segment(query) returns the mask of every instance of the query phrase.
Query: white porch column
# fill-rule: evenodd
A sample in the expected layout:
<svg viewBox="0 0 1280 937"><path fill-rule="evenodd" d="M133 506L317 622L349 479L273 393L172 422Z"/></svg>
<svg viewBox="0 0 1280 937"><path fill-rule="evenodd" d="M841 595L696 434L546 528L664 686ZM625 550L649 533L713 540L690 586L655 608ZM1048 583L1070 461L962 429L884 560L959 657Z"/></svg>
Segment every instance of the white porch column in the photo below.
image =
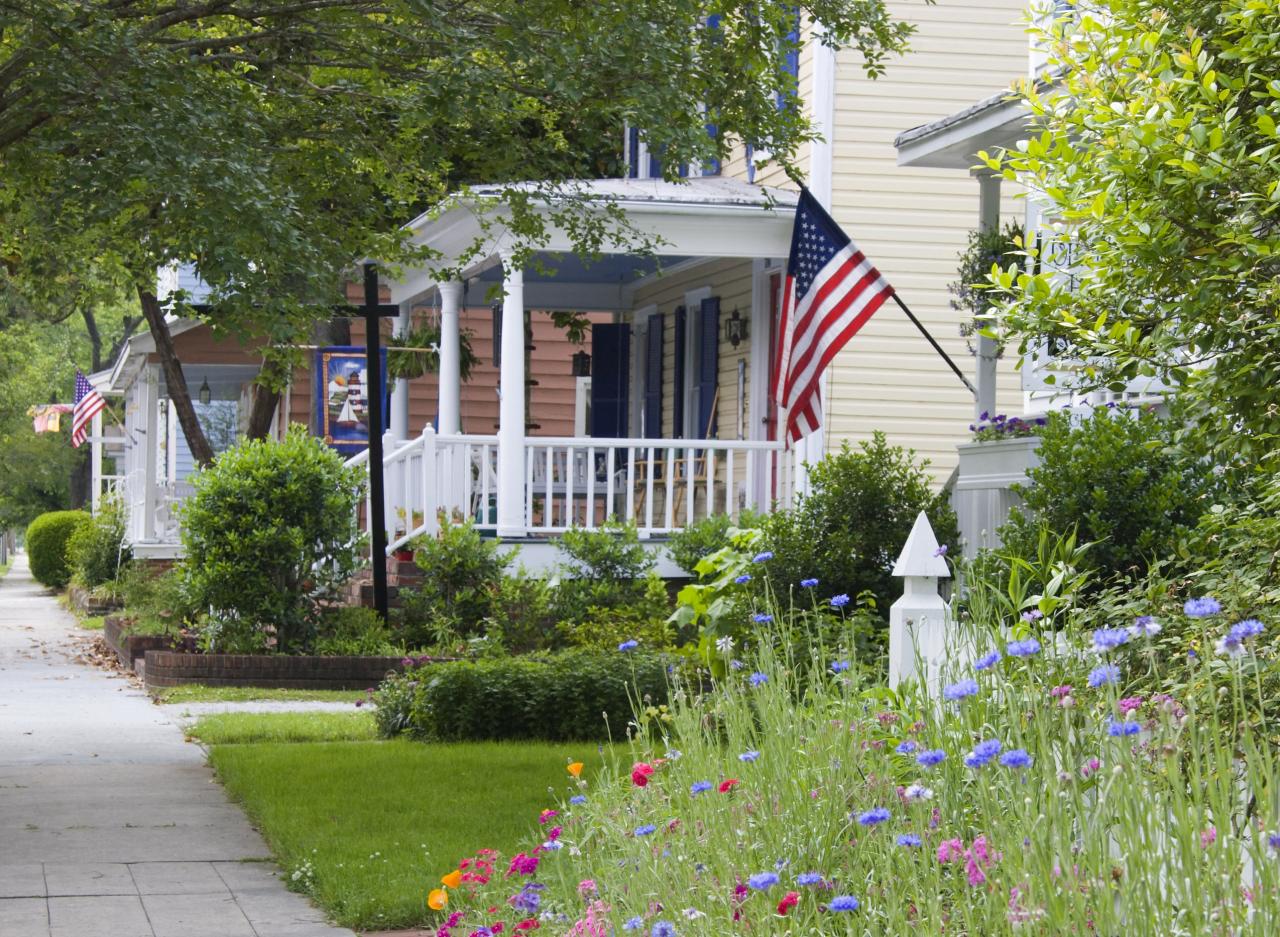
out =
<svg viewBox="0 0 1280 937"><path fill-rule="evenodd" d="M404 378L397 378L392 385L389 420L390 435L397 441L406 441L409 436L409 381ZM393 336L401 338L408 334L411 328L411 313L412 305L409 301L400 304L400 310L393 324Z"/></svg>
<svg viewBox="0 0 1280 937"><path fill-rule="evenodd" d="M525 533L524 496L525 383L523 270L515 266L510 254L502 254L501 259L504 271L504 297L502 314L501 357L499 392L500 398L498 446L497 534L501 537L521 536Z"/></svg>
<svg viewBox="0 0 1280 937"><path fill-rule="evenodd" d="M156 515L159 494L157 480L159 449L161 444L159 423L158 366L149 364L140 378L144 383L141 403L143 420L143 482L142 537L144 541L154 540L156 535Z"/></svg>
<svg viewBox="0 0 1280 937"><path fill-rule="evenodd" d="M998 349L995 340L987 336L976 335L975 418L985 412L994 416L996 410ZM985 171L977 176L979 184L979 229L985 232L995 230L999 228L1001 176Z"/></svg>
<svg viewBox="0 0 1280 937"><path fill-rule="evenodd" d="M452 281L438 285L441 299L438 388L439 401L438 434L456 434L460 432L460 341L459 318L464 285L461 281ZM503 348L504 367L506 354ZM523 353L520 357L523 364Z"/></svg>
<svg viewBox="0 0 1280 937"><path fill-rule="evenodd" d="M98 411L92 418L90 431L91 449L90 457L91 465L91 511L96 515L99 510L101 498L103 446L102 439L102 412Z"/></svg>

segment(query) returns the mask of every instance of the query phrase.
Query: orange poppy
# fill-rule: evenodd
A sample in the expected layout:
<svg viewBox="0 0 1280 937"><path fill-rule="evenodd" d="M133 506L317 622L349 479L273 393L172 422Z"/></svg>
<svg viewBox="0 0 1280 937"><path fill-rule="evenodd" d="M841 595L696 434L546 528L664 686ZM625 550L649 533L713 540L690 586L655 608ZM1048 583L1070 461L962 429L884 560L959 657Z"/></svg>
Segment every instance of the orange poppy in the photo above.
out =
<svg viewBox="0 0 1280 937"><path fill-rule="evenodd" d="M579 778L583 769L584 765L582 762L574 762L567 765L568 772L575 778Z"/></svg>
<svg viewBox="0 0 1280 937"><path fill-rule="evenodd" d="M445 908L448 903L448 898L447 893L444 889L438 888L432 890L428 896L427 904L432 910L439 911Z"/></svg>
<svg viewBox="0 0 1280 937"><path fill-rule="evenodd" d="M460 868L449 873L441 878L441 883L449 888L458 888L462 882L462 873Z"/></svg>

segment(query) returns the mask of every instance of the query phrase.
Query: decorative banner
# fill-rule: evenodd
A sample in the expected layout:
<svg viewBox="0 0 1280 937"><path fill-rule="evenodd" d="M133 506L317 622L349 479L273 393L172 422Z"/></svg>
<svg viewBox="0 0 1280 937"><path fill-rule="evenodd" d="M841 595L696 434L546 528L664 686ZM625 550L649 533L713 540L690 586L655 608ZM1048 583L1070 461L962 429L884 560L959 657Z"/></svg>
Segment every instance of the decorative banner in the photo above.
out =
<svg viewBox="0 0 1280 937"><path fill-rule="evenodd" d="M362 346L337 346L318 349L313 377L313 399L315 432L329 445L346 455L353 455L365 450L369 441L369 405L366 349ZM383 378L381 392L386 401L386 350L381 350Z"/></svg>

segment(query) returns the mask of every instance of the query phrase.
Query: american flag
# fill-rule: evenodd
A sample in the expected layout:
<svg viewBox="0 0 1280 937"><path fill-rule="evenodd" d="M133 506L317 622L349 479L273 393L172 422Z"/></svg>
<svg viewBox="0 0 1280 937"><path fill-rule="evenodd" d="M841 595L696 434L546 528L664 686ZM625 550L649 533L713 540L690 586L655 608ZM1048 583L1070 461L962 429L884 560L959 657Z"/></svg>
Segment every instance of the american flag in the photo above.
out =
<svg viewBox="0 0 1280 937"><path fill-rule="evenodd" d="M785 279L773 385L777 404L787 410L785 437L788 445L815 431L820 424L819 385L822 373L838 352L894 291L806 188L802 189L796 213L790 256Z"/></svg>
<svg viewBox="0 0 1280 937"><path fill-rule="evenodd" d="M93 417L105 408L106 402L97 390L93 388L83 373L77 368L75 384L71 442L74 447L78 447L86 440L88 428Z"/></svg>

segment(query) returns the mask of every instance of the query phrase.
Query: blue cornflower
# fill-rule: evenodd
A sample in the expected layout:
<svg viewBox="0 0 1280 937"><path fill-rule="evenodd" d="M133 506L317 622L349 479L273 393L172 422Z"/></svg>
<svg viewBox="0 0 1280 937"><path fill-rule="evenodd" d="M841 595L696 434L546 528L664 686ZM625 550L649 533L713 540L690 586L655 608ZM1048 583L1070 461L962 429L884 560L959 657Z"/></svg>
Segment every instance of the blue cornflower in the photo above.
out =
<svg viewBox="0 0 1280 937"><path fill-rule="evenodd" d="M769 681L768 675L762 672L753 672L748 679L749 682L752 687L757 687L766 683Z"/></svg>
<svg viewBox="0 0 1280 937"><path fill-rule="evenodd" d="M1162 627L1152 615L1136 617L1134 624L1129 629L1131 637L1152 637L1160 633Z"/></svg>
<svg viewBox="0 0 1280 937"><path fill-rule="evenodd" d="M806 872L798 875L796 879L797 886L809 886L821 884L824 880L821 874L814 872Z"/></svg>
<svg viewBox="0 0 1280 937"><path fill-rule="evenodd" d="M695 781L690 787L690 793L695 796L711 789L714 785L709 781Z"/></svg>
<svg viewBox="0 0 1280 937"><path fill-rule="evenodd" d="M1141 730L1140 724L1136 722L1122 721L1111 719L1108 724L1107 731L1109 736L1116 737L1123 737L1138 734Z"/></svg>
<svg viewBox="0 0 1280 937"><path fill-rule="evenodd" d="M933 553L933 556L936 557L946 556L948 551L948 544L943 544L937 547Z"/></svg>
<svg viewBox="0 0 1280 937"><path fill-rule="evenodd" d="M1127 629L1119 628L1098 628L1092 633L1093 648L1096 652L1104 654L1126 643L1130 636Z"/></svg>
<svg viewBox="0 0 1280 937"><path fill-rule="evenodd" d="M856 911L860 905L859 900L852 896L843 895L832 898L828 906L829 910L838 912L851 911Z"/></svg>
<svg viewBox="0 0 1280 937"><path fill-rule="evenodd" d="M943 692L944 699L951 701L958 701L976 695L978 691L978 686L975 680L971 679L965 679L944 687Z"/></svg>
<svg viewBox="0 0 1280 937"><path fill-rule="evenodd" d="M633 650L637 647L639 642L635 639L631 639L618 644L618 650L622 652L627 652Z"/></svg>
<svg viewBox="0 0 1280 937"><path fill-rule="evenodd" d="M1230 632L1241 641L1260 635L1265 629L1264 625L1259 621L1255 619L1247 619L1237 623L1231 627Z"/></svg>
<svg viewBox="0 0 1280 937"><path fill-rule="evenodd" d="M1028 638L1024 640L1011 642L1006 645L1006 652L1012 656L1021 657L1028 657L1037 654L1041 649L1040 643L1034 638Z"/></svg>
<svg viewBox="0 0 1280 937"><path fill-rule="evenodd" d="M1024 749L1012 749L1000 756L999 763L1004 767L1018 769L1030 768L1033 759Z"/></svg>
<svg viewBox="0 0 1280 937"><path fill-rule="evenodd" d="M848 594L840 594L833 596L830 600L830 606L837 608L841 608L846 607L850 600Z"/></svg>
<svg viewBox="0 0 1280 937"><path fill-rule="evenodd" d="M833 673L841 673L847 671L850 666L850 662L845 660L838 660L831 663L830 668Z"/></svg>
<svg viewBox="0 0 1280 937"><path fill-rule="evenodd" d="M674 924L668 921L660 920L655 922L651 930L651 937L676 937L677 933Z"/></svg>
<svg viewBox="0 0 1280 937"><path fill-rule="evenodd" d="M541 848L545 851L554 851L562 849L564 845L563 843L557 840L549 840L541 844Z"/></svg>
<svg viewBox="0 0 1280 937"><path fill-rule="evenodd" d="M1113 664L1106 664L1096 668L1090 672L1087 683L1092 688L1097 688L1106 685L1113 685L1119 682L1120 676L1119 668Z"/></svg>
<svg viewBox="0 0 1280 937"><path fill-rule="evenodd" d="M736 577L734 581L737 584L745 584L752 580L752 576L748 574L743 574Z"/></svg>
<svg viewBox="0 0 1280 937"><path fill-rule="evenodd" d="M905 740L896 746L895 751L900 754L910 754L916 751L917 747L918 747L916 742L911 740Z"/></svg>
<svg viewBox="0 0 1280 937"><path fill-rule="evenodd" d="M974 664L974 669L978 671L984 671L994 666L1001 658L1001 654L994 650L978 659Z"/></svg>
<svg viewBox="0 0 1280 937"><path fill-rule="evenodd" d="M804 588L811 588L815 587L819 584L819 580L816 578L808 578L800 580L800 586Z"/></svg>
<svg viewBox="0 0 1280 937"><path fill-rule="evenodd" d="M1188 617L1199 618L1208 617L1217 614L1221 611L1221 603L1213 597L1207 596L1187 600L1184 606L1184 612Z"/></svg>
<svg viewBox="0 0 1280 937"><path fill-rule="evenodd" d="M753 559L753 563L763 563L773 558L775 554L771 551L765 551L756 555Z"/></svg>
<svg viewBox="0 0 1280 937"><path fill-rule="evenodd" d="M634 831L634 836L647 836L652 834L656 831L656 827L651 824L646 824L636 828Z"/></svg>
<svg viewBox="0 0 1280 937"><path fill-rule="evenodd" d="M870 827L887 821L891 818L891 813L887 808L877 807L863 812L857 816L857 822L861 825Z"/></svg>
<svg viewBox="0 0 1280 937"><path fill-rule="evenodd" d="M1268 844L1272 850L1280 852L1280 833L1273 833L1268 836Z"/></svg>
<svg viewBox="0 0 1280 937"><path fill-rule="evenodd" d="M624 930L631 931L637 930L643 927L643 921L641 917L636 916L629 919L624 923L623 928Z"/></svg>
<svg viewBox="0 0 1280 937"><path fill-rule="evenodd" d="M747 884L752 890L763 891L779 883L779 878L776 873L769 871L754 874L748 877Z"/></svg>
<svg viewBox="0 0 1280 937"><path fill-rule="evenodd" d="M547 887L543 884L530 882L526 884L518 894L511 899L511 903L514 908L525 913L531 914L536 913L539 909L541 898L540 892Z"/></svg>
<svg viewBox="0 0 1280 937"><path fill-rule="evenodd" d="M572 805L578 805L585 804L587 800L586 795L573 795L568 801Z"/></svg>
<svg viewBox="0 0 1280 937"><path fill-rule="evenodd" d="M918 847L922 841L920 837L914 834L907 833L899 835L896 839L897 845L905 847Z"/></svg>
<svg viewBox="0 0 1280 937"><path fill-rule="evenodd" d="M752 616L755 623L768 623L773 621L773 617L771 614L763 613L757 613Z"/></svg>
<svg viewBox="0 0 1280 937"><path fill-rule="evenodd" d="M1000 752L1002 745L998 740L990 739L979 742L970 753L965 756L964 763L968 768L979 768L985 766Z"/></svg>
<svg viewBox="0 0 1280 937"><path fill-rule="evenodd" d="M742 661L736 659L732 659L729 665L731 670L736 671L743 669L745 665L744 665Z"/></svg>
<svg viewBox="0 0 1280 937"><path fill-rule="evenodd" d="M1039 609L1031 609L1021 614L1021 619L1026 622L1033 623L1045 617Z"/></svg>
<svg viewBox="0 0 1280 937"><path fill-rule="evenodd" d="M760 752L753 750L749 750L737 756L741 762L755 762L760 756Z"/></svg>
<svg viewBox="0 0 1280 937"><path fill-rule="evenodd" d="M923 750L916 758L917 763L923 767L928 768L934 767L945 759L946 755L945 751L941 749Z"/></svg>

